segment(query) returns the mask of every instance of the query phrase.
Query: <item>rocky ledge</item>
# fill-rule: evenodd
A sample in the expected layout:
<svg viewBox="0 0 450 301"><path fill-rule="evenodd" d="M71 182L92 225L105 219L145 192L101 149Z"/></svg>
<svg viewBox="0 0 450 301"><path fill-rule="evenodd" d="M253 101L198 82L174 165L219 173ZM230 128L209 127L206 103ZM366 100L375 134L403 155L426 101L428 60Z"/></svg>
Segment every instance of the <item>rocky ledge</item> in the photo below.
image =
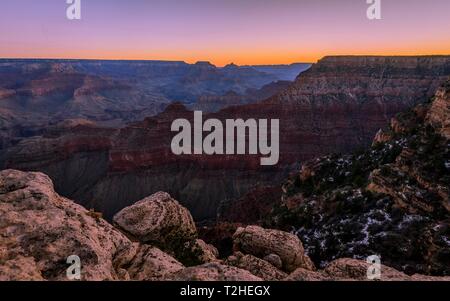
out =
<svg viewBox="0 0 450 301"><path fill-rule="evenodd" d="M199 239L190 213L166 193L157 193L118 213L114 218L117 228L105 221L99 213L86 209L70 200L62 197L55 192L51 180L42 173L28 173L15 170L2 170L0 174L0 280L66 280L67 258L72 255L78 255L81 261L81 280L220 280L249 281L272 280L365 280L369 265L363 261L352 259L342 259L332 262L322 270L317 271L297 236L282 231L265 229L255 226L239 228L233 236L234 254L225 259L220 259L216 248ZM449 280L445 278L434 278L420 275L410 276L388 267L382 267L384 280Z"/></svg>
<svg viewBox="0 0 450 301"><path fill-rule="evenodd" d="M379 131L371 148L348 155L336 154L318 158L304 163L300 171L292 175L282 187L283 193L280 204L276 204L265 226L295 232L303 242L307 253L318 266L323 267L337 258L348 257L365 258L373 254L380 254L384 263L410 275L416 273L443 276L450 276L450 163L449 159L450 133L449 111L450 105L450 80L440 88L430 102L419 105L393 118L389 129Z"/></svg>

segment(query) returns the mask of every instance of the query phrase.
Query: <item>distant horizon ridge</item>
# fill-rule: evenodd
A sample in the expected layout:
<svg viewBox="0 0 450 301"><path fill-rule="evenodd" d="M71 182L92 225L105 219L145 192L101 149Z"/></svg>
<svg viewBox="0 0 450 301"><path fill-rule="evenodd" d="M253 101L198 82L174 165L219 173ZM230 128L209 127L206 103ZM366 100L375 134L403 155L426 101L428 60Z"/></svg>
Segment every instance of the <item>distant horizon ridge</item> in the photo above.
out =
<svg viewBox="0 0 450 301"><path fill-rule="evenodd" d="M82 61L93 61L116 62L146 62L169 63L177 63L189 65L209 64L215 67L219 68L223 68L229 66L234 65L238 67L242 67L261 66L261 67L268 66L290 66L304 64L313 64L317 62L303 62L281 63L249 64L244 64L240 65L232 62L224 65L217 65L209 61L205 60L201 60L191 63L182 60L148 59L114 59L92 58L18 58L8 58L0 57L0 61L57 61L75 62Z"/></svg>
<svg viewBox="0 0 450 301"><path fill-rule="evenodd" d="M247 67L258 66L262 67L267 66L292 66L302 64L315 64L327 58L345 58L368 57L376 58L377 57L383 58L384 57L388 58L390 57L394 58L423 57L448 57L450 54L435 54L399 55L383 55L361 54L357 54L355 55L352 54L348 55L326 55L322 57L315 62L307 62L297 61L289 63L275 63L253 64L237 64L231 61L227 64L221 65L217 65L210 61L206 60L201 60L191 63L181 60L159 59L121 59L119 58L115 59L93 58L50 58L52 57L44 58L22 58L18 57L12 58L0 58L0 61L64 61L68 62L87 61L121 62L144 62L167 63L176 63L189 65L204 64L208 64L218 68L222 68L234 65L240 67Z"/></svg>

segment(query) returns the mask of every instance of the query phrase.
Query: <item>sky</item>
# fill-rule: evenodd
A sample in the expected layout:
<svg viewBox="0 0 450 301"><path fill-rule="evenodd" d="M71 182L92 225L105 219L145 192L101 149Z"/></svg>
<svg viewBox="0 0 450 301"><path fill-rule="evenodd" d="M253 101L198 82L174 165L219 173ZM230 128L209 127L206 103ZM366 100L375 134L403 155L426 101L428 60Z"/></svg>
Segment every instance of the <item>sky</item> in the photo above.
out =
<svg viewBox="0 0 450 301"><path fill-rule="evenodd" d="M368 5L365 0L81 0L81 20L68 20L66 16L67 0L0 0L0 58L60 58L180 60L192 63L198 61L209 61L219 66L233 62L240 65L249 64L277 64L297 62L314 62L326 55L387 55L450 54L450 0L381 0L382 20L369 20L366 15Z"/></svg>

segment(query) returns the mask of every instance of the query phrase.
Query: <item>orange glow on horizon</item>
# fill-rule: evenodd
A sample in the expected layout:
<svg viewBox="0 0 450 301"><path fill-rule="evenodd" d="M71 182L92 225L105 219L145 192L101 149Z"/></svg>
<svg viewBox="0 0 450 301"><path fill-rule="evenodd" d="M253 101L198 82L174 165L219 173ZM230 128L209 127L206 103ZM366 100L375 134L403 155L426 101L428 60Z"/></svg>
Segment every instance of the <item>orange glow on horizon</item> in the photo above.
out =
<svg viewBox="0 0 450 301"><path fill-rule="evenodd" d="M368 56L372 55L381 56L414 56L443 55L450 55L450 46L447 50L439 50L417 51L413 50L391 51L342 51L318 52L314 54L307 54L297 55L293 53L287 53L284 55L276 55L272 53L243 53L238 55L228 56L224 54L187 55L179 54L167 55L169 54L156 54L152 55L137 53L117 53L113 52L109 53L81 52L67 52L62 55L55 52L50 51L31 56L24 55L20 56L11 56L5 55L0 58L47 59L76 59L109 60L151 60L174 61L183 61L190 64L193 64L199 61L207 61L219 67L232 63L242 66L245 65L271 65L299 63L315 63L322 58L326 56L355 55Z"/></svg>

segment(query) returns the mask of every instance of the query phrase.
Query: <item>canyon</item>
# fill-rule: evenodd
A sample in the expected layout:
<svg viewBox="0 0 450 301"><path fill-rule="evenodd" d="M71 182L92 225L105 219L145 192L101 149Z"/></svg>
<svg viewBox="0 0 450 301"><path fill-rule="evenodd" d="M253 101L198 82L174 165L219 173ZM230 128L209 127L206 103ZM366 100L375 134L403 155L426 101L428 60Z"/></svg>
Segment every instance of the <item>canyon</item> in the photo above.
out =
<svg viewBox="0 0 450 301"><path fill-rule="evenodd" d="M260 72L258 66L235 66L217 67L207 62L188 64L184 62L154 61L65 60L24 59L0 59L0 149L15 143L19 138L38 135L47 127L64 123L94 123L100 126L121 127L130 122L138 121L161 112L172 102L179 101L189 106L194 106L203 99L221 99L205 105L198 104L204 110L218 110L229 103L238 104L228 95L236 95L241 103L249 103L269 97L276 93L296 77L295 73L299 73L309 68L310 64L299 64L272 66L265 66ZM282 79L284 83L278 84Z"/></svg>
<svg viewBox="0 0 450 301"><path fill-rule="evenodd" d="M257 156L244 157L229 155L206 156L196 155L174 156L170 149L172 135L170 129L172 121L180 118L192 121L193 113L180 103L171 103L161 114L118 128L101 126L87 123L76 123L71 126L53 126L33 137L21 140L2 154L0 159L4 167L44 172L52 178L58 192L77 201L84 206L103 212L106 218L110 218L121 209L156 191L167 191L182 201L199 221L216 217L218 208L224 203L237 199L253 189L270 184L278 183L301 162L327 153L345 153L369 145L378 131L385 126L394 115L432 96L437 88L450 73L450 57L438 56L434 57L326 57L300 75L290 87L275 96L258 103L225 108L216 113L205 114L206 119L260 119L275 118L280 119L280 160L278 165L271 167L261 167Z"/></svg>
<svg viewBox="0 0 450 301"><path fill-rule="evenodd" d="M379 130L386 127L395 115L429 99L450 74L450 56L396 57L326 57L298 76L294 83L278 94L257 103L228 107L214 113L205 114L206 119L280 119L280 158L278 166L261 167L258 156L249 156L217 155L212 156L192 155L174 156L170 149L172 137L170 126L173 120L182 118L192 122L193 113L182 103L170 103L162 113L118 128L101 126L85 122L68 125L55 125L47 128L33 137L19 140L16 144L2 152L0 161L5 168L44 172L51 177L58 192L77 201L84 206L102 212L108 220L123 208L157 191L166 191L178 199L190 210L197 221L215 219L219 208L236 200L259 187L281 183L290 172L295 171L304 161L330 153L346 153L369 146Z"/></svg>
<svg viewBox="0 0 450 301"><path fill-rule="evenodd" d="M449 280L450 213L449 168L450 56L425 57L326 57L298 76L295 82L268 99L202 114L205 120L212 119L224 123L231 119L279 119L280 161L275 166L261 166L258 155L240 156L236 154L174 154L171 150L173 121L182 119L190 124L195 124L194 112L185 103L172 102L160 113L120 127L104 126L87 119L68 119L18 140L0 152L0 162L5 169L0 172L0 227L5 230L0 237L0 279L21 280L62 280L65 276L65 258L75 250L84 263L85 280L276 280L299 281L367 280L368 257L377 254L382 260L382 280Z"/></svg>

